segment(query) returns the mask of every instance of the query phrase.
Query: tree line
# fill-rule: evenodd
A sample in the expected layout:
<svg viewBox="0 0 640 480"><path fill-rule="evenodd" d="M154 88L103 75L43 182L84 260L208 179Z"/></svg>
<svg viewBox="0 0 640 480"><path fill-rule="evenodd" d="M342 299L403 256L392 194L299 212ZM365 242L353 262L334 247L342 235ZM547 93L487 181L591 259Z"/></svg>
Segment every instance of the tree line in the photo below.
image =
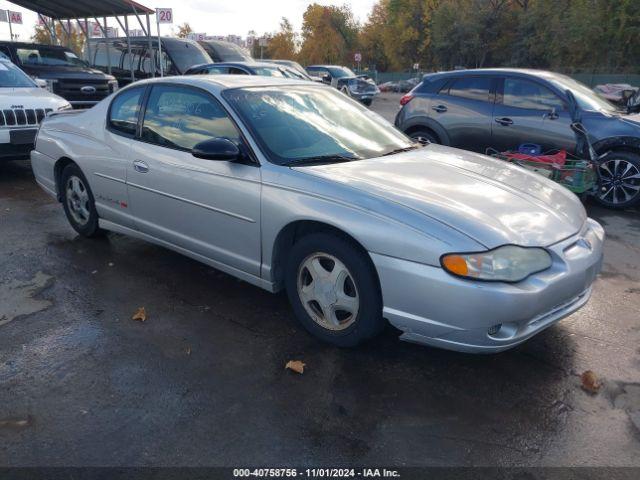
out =
<svg viewBox="0 0 640 480"><path fill-rule="evenodd" d="M278 31L269 35L269 42L264 53L265 58L292 59L304 64L325 63L353 65L355 52L362 53L362 66L383 71L408 71L417 63L422 71L457 68L508 67L542 68L568 72L636 72L640 63L640 2L636 0L378 0L363 25L357 22L349 6L329 6L310 4L304 14L301 32L295 32L289 20L283 17Z"/></svg>

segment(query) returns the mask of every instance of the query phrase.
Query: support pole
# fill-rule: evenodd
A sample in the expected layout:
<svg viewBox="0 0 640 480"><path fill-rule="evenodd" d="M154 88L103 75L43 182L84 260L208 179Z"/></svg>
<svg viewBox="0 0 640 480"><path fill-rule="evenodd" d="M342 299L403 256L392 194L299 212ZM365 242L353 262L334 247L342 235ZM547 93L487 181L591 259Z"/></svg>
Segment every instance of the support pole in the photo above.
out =
<svg viewBox="0 0 640 480"><path fill-rule="evenodd" d="M42 22L49 33L51 40L51 42L54 46L56 43L55 28L55 24L53 20L52 19L53 31L52 29L45 17L40 14L38 14L38 16Z"/></svg>
<svg viewBox="0 0 640 480"><path fill-rule="evenodd" d="M148 42L148 47L150 59L150 63L152 71L152 77L155 78L156 68L156 60L153 48L151 34L151 27L150 18L148 13L145 14L146 18L147 29L148 35L147 34Z"/></svg>
<svg viewBox="0 0 640 480"><path fill-rule="evenodd" d="M100 23L97 18L98 17L93 17L100 29L102 33L106 40L105 44L107 56L108 69L108 73L111 74L110 48L108 41L108 37L106 28L107 26L106 21L106 17L104 17L104 21L105 23L104 27ZM97 51L97 46L96 49Z"/></svg>
<svg viewBox="0 0 640 480"><path fill-rule="evenodd" d="M14 40L13 36L11 18L10 11L8 10L6 11L7 15L7 19L9 27L10 33L10 41L13 42Z"/></svg>
<svg viewBox="0 0 640 480"><path fill-rule="evenodd" d="M157 25L158 43L158 60L160 68L160 76L163 77L164 75L163 65L162 52L161 40L160 27L160 17L159 17L157 9L156 10L156 21Z"/></svg>
<svg viewBox="0 0 640 480"><path fill-rule="evenodd" d="M124 29L126 33L127 42L127 46L129 61L129 65L131 80L133 82L135 81L135 77L133 67L133 58L131 50L131 41L128 22L128 17L126 14L124 17Z"/></svg>
<svg viewBox="0 0 640 480"><path fill-rule="evenodd" d="M89 65L93 65L94 60L91 55L91 48L89 40L88 22L86 18L84 20L84 27L80 19L76 19L78 26L82 32L85 38L85 46L86 52L85 56L88 60Z"/></svg>

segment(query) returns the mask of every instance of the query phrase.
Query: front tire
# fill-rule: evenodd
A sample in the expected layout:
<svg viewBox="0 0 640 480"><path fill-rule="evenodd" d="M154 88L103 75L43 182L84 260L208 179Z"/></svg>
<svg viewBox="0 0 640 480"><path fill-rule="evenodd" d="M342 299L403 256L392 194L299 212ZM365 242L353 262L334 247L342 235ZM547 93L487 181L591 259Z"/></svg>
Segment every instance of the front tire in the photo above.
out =
<svg viewBox="0 0 640 480"><path fill-rule="evenodd" d="M98 225L98 216L93 195L86 179L79 167L75 164L69 164L63 169L60 179L60 185L63 207L67 218L72 227L82 236L89 238L101 235L103 232Z"/></svg>
<svg viewBox="0 0 640 480"><path fill-rule="evenodd" d="M601 157L599 166L601 178L601 183L595 198L598 203L608 208L623 209L636 205L640 200L640 155L631 152L621 151L611 151L602 158Z"/></svg>
<svg viewBox="0 0 640 480"><path fill-rule="evenodd" d="M369 257L348 240L330 233L319 233L305 236L293 245L289 256L285 276L286 289L292 307L297 318L307 331L320 340L341 347L354 347L372 338L381 332L385 324L382 314L382 299L376 273Z"/></svg>

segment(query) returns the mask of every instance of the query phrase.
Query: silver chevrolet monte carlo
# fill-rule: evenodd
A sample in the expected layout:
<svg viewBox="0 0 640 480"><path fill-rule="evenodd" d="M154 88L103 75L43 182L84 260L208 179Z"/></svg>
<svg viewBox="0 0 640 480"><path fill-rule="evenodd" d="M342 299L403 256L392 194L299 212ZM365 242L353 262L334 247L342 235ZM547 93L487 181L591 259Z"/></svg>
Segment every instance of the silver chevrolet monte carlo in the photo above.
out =
<svg viewBox="0 0 640 480"><path fill-rule="evenodd" d="M85 112L56 115L42 123L31 159L37 183L61 202L70 224L81 236L92 237L108 230L147 240L179 252L270 291L286 290L297 319L316 337L339 346L354 346L378 334L388 321L403 332L401 339L459 351L496 352L515 346L582 307L590 297L593 282L601 267L604 230L589 217L575 195L546 179L512 165L477 154L436 145L418 146L376 114L331 87L296 80L232 75L164 78L134 83Z"/></svg>

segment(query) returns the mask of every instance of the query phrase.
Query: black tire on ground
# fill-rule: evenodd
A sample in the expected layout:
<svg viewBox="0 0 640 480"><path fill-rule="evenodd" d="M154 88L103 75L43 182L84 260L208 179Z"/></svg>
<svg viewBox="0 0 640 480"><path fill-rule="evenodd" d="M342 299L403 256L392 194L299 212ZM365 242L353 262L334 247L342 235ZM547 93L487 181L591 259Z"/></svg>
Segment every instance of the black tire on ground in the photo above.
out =
<svg viewBox="0 0 640 480"><path fill-rule="evenodd" d="M76 164L72 163L65 167L61 174L60 181L60 189L63 207L67 218L72 227L82 236L89 238L96 237L105 234L103 230L98 227L98 216L93 195L85 176ZM81 192L86 192L86 199L83 203L81 200L76 200L76 196L72 191L71 196L71 200L69 199L70 191L70 182L74 183L74 179L79 181L78 187ZM83 204L88 214L79 219L79 214L74 212L70 206L75 203L79 202Z"/></svg>
<svg viewBox="0 0 640 480"><path fill-rule="evenodd" d="M439 144L440 142L436 135L432 131L428 130L424 130L415 130L408 134L410 138L411 138L417 142L424 144L430 143Z"/></svg>
<svg viewBox="0 0 640 480"><path fill-rule="evenodd" d="M371 99L364 99L366 100L362 100L363 105L367 106L367 107L371 106L373 100Z"/></svg>
<svg viewBox="0 0 640 480"><path fill-rule="evenodd" d="M317 233L307 235L299 239L292 247L285 270L285 284L289 300L297 318L307 331L320 340L341 347L351 347L356 346L378 335L386 325L382 315L382 300L376 272L370 258L350 241L338 235L330 233ZM299 282L304 283L304 275L309 276L304 266L306 261L317 254L333 256L345 266L352 281L346 280L345 288L351 285L352 294L358 299L358 308L357 315L351 316L352 320L346 322L346 327L340 330L332 330L323 326L308 313L307 308L314 309L312 301L305 307L298 291Z"/></svg>
<svg viewBox="0 0 640 480"><path fill-rule="evenodd" d="M605 207L619 209L628 208L637 204L640 202L640 156L636 153L625 151L611 151L600 159L600 172L602 180L595 198L597 202Z"/></svg>

